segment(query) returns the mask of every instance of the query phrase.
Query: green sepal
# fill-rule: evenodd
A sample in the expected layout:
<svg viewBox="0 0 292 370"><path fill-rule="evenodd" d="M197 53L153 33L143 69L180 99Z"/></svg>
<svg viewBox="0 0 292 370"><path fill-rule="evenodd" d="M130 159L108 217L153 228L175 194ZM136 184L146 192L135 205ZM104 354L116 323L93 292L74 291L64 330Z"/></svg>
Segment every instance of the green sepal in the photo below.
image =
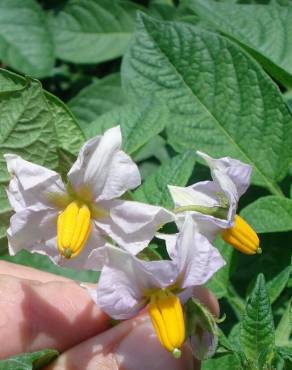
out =
<svg viewBox="0 0 292 370"><path fill-rule="evenodd" d="M217 347L218 341L219 332L215 317L212 314L200 301L192 297L188 300L184 306L185 316L186 331L186 335L190 338L190 342L193 354L196 358L200 360L204 360L209 358L213 356Z"/></svg>

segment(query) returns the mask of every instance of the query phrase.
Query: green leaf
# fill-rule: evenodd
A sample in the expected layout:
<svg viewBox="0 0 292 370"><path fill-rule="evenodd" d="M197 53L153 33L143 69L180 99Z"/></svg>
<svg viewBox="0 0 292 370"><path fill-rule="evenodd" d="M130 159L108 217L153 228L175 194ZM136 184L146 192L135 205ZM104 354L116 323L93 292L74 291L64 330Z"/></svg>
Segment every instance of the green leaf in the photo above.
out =
<svg viewBox="0 0 292 370"><path fill-rule="evenodd" d="M241 366L240 362L236 356L234 355L226 355L221 357L207 360L203 361L201 369L204 370L244 370Z"/></svg>
<svg viewBox="0 0 292 370"><path fill-rule="evenodd" d="M275 343L274 323L270 303L265 284L265 280L263 275L259 274L254 288L247 301L246 312L241 323L240 340L243 350L248 359L252 361L256 364L259 358L265 354L265 358L268 360L273 352Z"/></svg>
<svg viewBox="0 0 292 370"><path fill-rule="evenodd" d="M163 260L163 258L159 252L159 248L156 244L152 243L148 245L147 248L143 249L142 251L138 253L137 257L142 260L147 261Z"/></svg>
<svg viewBox="0 0 292 370"><path fill-rule="evenodd" d="M220 353L222 353L222 351L231 353L236 352L236 348L232 342L226 336L222 330L218 328L219 332L219 344L221 348Z"/></svg>
<svg viewBox="0 0 292 370"><path fill-rule="evenodd" d="M139 166L139 170L141 175L141 179L144 180L149 176L153 174L159 168L159 164L151 161L145 161L147 162L142 162Z"/></svg>
<svg viewBox="0 0 292 370"><path fill-rule="evenodd" d="M102 79L95 81L88 86L84 88L72 99L67 104L77 118L82 128L85 128L87 124L97 119L101 115L110 111L113 109L126 104L127 100L125 94L121 89L120 74L116 73L107 76Z"/></svg>
<svg viewBox="0 0 292 370"><path fill-rule="evenodd" d="M229 303L238 319L240 320L245 311L245 304L244 300L240 297L236 290L231 283L229 283L227 291L228 291L227 294L228 303Z"/></svg>
<svg viewBox="0 0 292 370"><path fill-rule="evenodd" d="M0 180L0 202L1 206L0 217L0 239L5 236L11 211L6 198L4 187L9 179L3 154L8 153L16 153L29 161L34 162L49 168L56 169L58 168L59 159L57 153L57 145L65 151L72 153L77 153L84 140L83 135L75 120L64 104L57 98L49 93L45 92L38 81L27 78L27 79L10 72L0 69Z"/></svg>
<svg viewBox="0 0 292 370"><path fill-rule="evenodd" d="M286 268L282 270L282 271L266 284L267 291L270 299L271 304L275 302L287 285L288 282L291 275L292 268L291 266L287 266Z"/></svg>
<svg viewBox="0 0 292 370"><path fill-rule="evenodd" d="M292 230L292 199L284 198L276 196L267 196L261 198L250 204L242 210L241 215L243 218L247 220L258 233L265 233L287 231Z"/></svg>
<svg viewBox="0 0 292 370"><path fill-rule="evenodd" d="M9 220L12 214L12 210L8 202L4 186L0 186L0 240L6 237L6 232L9 224ZM0 248L0 255L2 251L2 245Z"/></svg>
<svg viewBox="0 0 292 370"><path fill-rule="evenodd" d="M46 97L50 106L53 117L56 130L57 138L58 142L58 146L68 152L74 154L78 154L81 147L85 140L84 134L83 133L77 122L72 114L63 102L55 96L47 92L46 93Z"/></svg>
<svg viewBox="0 0 292 370"><path fill-rule="evenodd" d="M170 118L168 109L159 107L153 103L152 99L146 99L142 102L134 102L132 103L113 110L101 116L86 127L85 132L87 137L92 137L103 132L107 128L115 126L119 124L121 127L123 139L123 147L126 152L130 154L138 150L154 136L161 132Z"/></svg>
<svg viewBox="0 0 292 370"><path fill-rule="evenodd" d="M47 349L32 353L26 353L19 355L11 357L6 360L0 360L0 370L35 370L40 369L50 363L54 358L58 356L58 351L51 349Z"/></svg>
<svg viewBox="0 0 292 370"><path fill-rule="evenodd" d="M57 142L55 128L52 115L45 96L40 84L38 81L27 79L24 87L8 91L2 91L0 94L0 183L4 183L8 181L9 177L6 168L6 163L3 157L4 153L15 153L30 161L43 165L50 168L56 168L58 164L56 149Z"/></svg>
<svg viewBox="0 0 292 370"><path fill-rule="evenodd" d="M279 347L278 346L277 351L283 359L286 359L290 366L285 367L284 370L291 370L292 358L292 353L291 348L287 347Z"/></svg>
<svg viewBox="0 0 292 370"><path fill-rule="evenodd" d="M173 0L150 0L150 8L154 5L160 4L163 5L168 6L172 8L174 7Z"/></svg>
<svg viewBox="0 0 292 370"><path fill-rule="evenodd" d="M284 313L276 329L275 334L275 341L277 346L284 347L289 347L291 352L291 359L292 357L292 344L291 340L292 328L292 304L291 298Z"/></svg>
<svg viewBox="0 0 292 370"><path fill-rule="evenodd" d="M177 18L177 10L175 6L169 1L169 4L160 2L154 2L150 5L148 9L150 15L156 18L166 20L173 20Z"/></svg>
<svg viewBox="0 0 292 370"><path fill-rule="evenodd" d="M236 352L242 351L242 348L240 342L240 338L241 324L240 322L236 322L238 323L234 324L229 334L228 339L231 344L232 342L232 346L238 351ZM242 317L241 318L242 320Z"/></svg>
<svg viewBox="0 0 292 370"><path fill-rule="evenodd" d="M229 245L224 242L222 238L218 237L215 244L226 263L226 265L213 275L213 276L206 285L216 296L219 299L228 295L228 287L230 283L231 261L232 257L234 253L234 249Z"/></svg>
<svg viewBox="0 0 292 370"><path fill-rule="evenodd" d="M61 148L58 149L59 167L58 169L65 183L67 180L67 175L73 164L76 160L76 156L73 155L69 152Z"/></svg>
<svg viewBox="0 0 292 370"><path fill-rule="evenodd" d="M53 44L50 33L48 28L45 14L37 2L32 0L0 0L0 58L2 62L23 73L28 74L34 77L44 77L49 75L53 67L54 61L54 55Z"/></svg>
<svg viewBox="0 0 292 370"><path fill-rule="evenodd" d="M133 153L133 157L134 161L138 162L142 161L151 157L155 157L158 161L163 162L166 160L170 159L170 156L166 148L166 141L159 135L157 135L152 138L145 144L143 146Z"/></svg>
<svg viewBox="0 0 292 370"><path fill-rule="evenodd" d="M135 200L165 207L170 209L173 207L173 203L170 194L168 190L167 185L185 186L192 173L195 162L195 157L194 153L190 151L176 156L169 160L164 162L153 174L146 178L144 182L133 194Z"/></svg>
<svg viewBox="0 0 292 370"><path fill-rule="evenodd" d="M284 177L289 167L292 154L292 125L291 116L279 90L258 64L236 45L224 37L202 30L187 24L171 22L160 22L140 14L138 18L137 29L130 47L123 60L122 73L122 80L125 87L132 95L145 96L150 95L168 106L172 113L172 119L167 127L168 141L176 150L181 151L192 148L202 150L215 157L228 155L253 165L254 173L254 182L265 186L276 194L282 193L275 183Z"/></svg>
<svg viewBox="0 0 292 370"><path fill-rule="evenodd" d="M283 83L292 86L292 44L289 40L289 36L292 31L292 6L283 7L279 6L232 4L219 4L213 1L201 0L190 0L189 7L197 13L202 19L207 21L224 34L234 40L247 49L250 54L255 57L272 76Z"/></svg>
<svg viewBox="0 0 292 370"><path fill-rule="evenodd" d="M14 91L18 89L20 90L25 86L26 82L25 78L9 71L4 69L0 68L0 92L3 92Z"/></svg>
<svg viewBox="0 0 292 370"><path fill-rule="evenodd" d="M117 0L113 1L109 4L108 0L80 0L78 1L70 0L58 14L50 19L50 24L54 39L56 50L56 55L61 59L75 63L98 63L119 57L123 54L127 46L134 27L134 19L136 10L142 8L129 1Z"/></svg>
<svg viewBox="0 0 292 370"><path fill-rule="evenodd" d="M72 153L77 154L81 146L84 142L84 136L77 122L72 114L63 102L57 97L43 89L44 96L47 101L47 106L49 107L55 127L57 136L57 145L61 148ZM4 92L17 90L24 87L27 83L26 79L21 76L0 68L0 91Z"/></svg>
<svg viewBox="0 0 292 370"><path fill-rule="evenodd" d="M292 114L292 91L291 89L289 90L285 93L284 92L283 96L290 111Z"/></svg>

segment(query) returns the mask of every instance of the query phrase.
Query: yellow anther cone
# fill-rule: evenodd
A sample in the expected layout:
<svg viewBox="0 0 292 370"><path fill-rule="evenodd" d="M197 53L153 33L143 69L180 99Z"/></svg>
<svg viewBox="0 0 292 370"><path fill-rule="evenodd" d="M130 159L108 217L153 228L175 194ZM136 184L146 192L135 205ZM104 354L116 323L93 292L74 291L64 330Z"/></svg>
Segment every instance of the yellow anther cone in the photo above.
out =
<svg viewBox="0 0 292 370"><path fill-rule="evenodd" d="M183 311L179 298L169 291L160 291L151 295L151 299L149 307L149 312L151 319L153 325L158 338L162 346L172 353L176 357L180 357L180 349L185 339L185 327Z"/></svg>
<svg viewBox="0 0 292 370"><path fill-rule="evenodd" d="M236 214L233 227L225 230L222 234L222 237L225 242L232 245L233 247L246 254L253 255L251 254L261 253L261 250L259 246L259 239L257 234L246 221L241 218L241 217Z"/></svg>
<svg viewBox="0 0 292 370"><path fill-rule="evenodd" d="M62 213L58 216L57 229L57 238L58 248L61 255L68 259L76 257L82 250L90 234L91 226L91 214L88 205L74 201L68 205Z"/></svg>

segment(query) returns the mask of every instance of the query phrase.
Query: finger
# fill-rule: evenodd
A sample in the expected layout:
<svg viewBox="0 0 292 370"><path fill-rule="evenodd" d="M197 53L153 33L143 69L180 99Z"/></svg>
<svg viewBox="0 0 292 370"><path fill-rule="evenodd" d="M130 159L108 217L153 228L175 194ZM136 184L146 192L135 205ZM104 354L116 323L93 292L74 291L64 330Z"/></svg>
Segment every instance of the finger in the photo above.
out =
<svg viewBox="0 0 292 370"><path fill-rule="evenodd" d="M126 321L112 329L86 341L71 349L58 358L49 368L51 370L71 369L78 370L80 369L89 370L98 368L101 369L139 370L148 369L158 370L197 369L201 368L199 362L193 359L190 350L187 345L184 348L183 355L180 360L174 359L167 351L162 348L157 339L150 322L148 316L144 314L132 320ZM194 296L207 306L213 314L219 316L219 305L217 300L213 294L207 289L202 287L196 287L193 291Z"/></svg>
<svg viewBox="0 0 292 370"><path fill-rule="evenodd" d="M59 370L63 369L72 370L94 370L98 369L117 370L159 370L163 369L172 370L184 370L199 369L198 364L194 366L192 355L190 349L184 345L182 357L180 359L176 359L160 345L154 332L149 318L146 314L131 320L126 321L103 333L82 343L63 354L52 364L45 369L50 370Z"/></svg>
<svg viewBox="0 0 292 370"><path fill-rule="evenodd" d="M71 281L48 282L44 283L1 275L0 280L0 358L4 358L21 352L36 351L45 348L54 348L63 351L99 333L107 328L109 324L109 319L92 301L87 292L77 284Z"/></svg>
<svg viewBox="0 0 292 370"><path fill-rule="evenodd" d="M220 313L220 308L219 303L217 299L213 293L208 289L204 287L200 286L193 288L193 296L199 300L207 307L208 307L211 313L216 316L219 317Z"/></svg>
<svg viewBox="0 0 292 370"><path fill-rule="evenodd" d="M35 269L30 267L25 266L12 263L5 261L0 261L0 274L14 276L14 277L27 279L41 281L41 282L58 281L71 281L71 280L62 276L53 274Z"/></svg>
<svg viewBox="0 0 292 370"><path fill-rule="evenodd" d="M71 349L59 357L49 368L49 370L60 370L65 368L74 370L108 369L120 370L167 369L171 370L188 369L200 369L200 364L192 356L188 345L184 347L182 359L178 360L174 359L167 351L162 348L157 339L150 322L148 316L144 314L133 320L129 320L106 332L94 338L88 340ZM202 287L196 287L193 291L194 296L207 306L214 315L219 315L219 307L218 302L214 295L207 289Z"/></svg>

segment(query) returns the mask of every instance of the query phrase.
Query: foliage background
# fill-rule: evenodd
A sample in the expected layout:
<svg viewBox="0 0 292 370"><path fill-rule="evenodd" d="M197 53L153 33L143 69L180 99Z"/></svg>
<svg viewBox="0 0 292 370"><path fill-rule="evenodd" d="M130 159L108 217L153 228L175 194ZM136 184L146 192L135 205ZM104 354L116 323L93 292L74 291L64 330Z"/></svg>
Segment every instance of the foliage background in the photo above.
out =
<svg viewBox="0 0 292 370"><path fill-rule="evenodd" d="M76 272L55 267L44 257L23 252L12 258L7 253L6 230L11 212L5 193L8 176L2 154L13 151L28 159L66 174L84 141L112 126L121 124L125 150L137 161L144 180L142 186L132 194L134 199L171 208L172 204L166 188L167 184L185 185L209 178L210 174L203 164L195 161L194 150L202 150L213 156L229 155L252 164L254 169L252 186L240 201L239 210L261 236L262 256L244 256L218 240L217 245L227 261L227 266L215 276L208 285L218 297L226 319L220 326L223 332L215 358L204 362L203 369L231 369L242 368L291 369L291 323L292 163L292 2L288 0L218 0L155 0L151 1L97 0L64 1L0 0L0 57L2 69L0 73L0 244L1 258L86 281L95 281L98 274L91 272Z"/></svg>

